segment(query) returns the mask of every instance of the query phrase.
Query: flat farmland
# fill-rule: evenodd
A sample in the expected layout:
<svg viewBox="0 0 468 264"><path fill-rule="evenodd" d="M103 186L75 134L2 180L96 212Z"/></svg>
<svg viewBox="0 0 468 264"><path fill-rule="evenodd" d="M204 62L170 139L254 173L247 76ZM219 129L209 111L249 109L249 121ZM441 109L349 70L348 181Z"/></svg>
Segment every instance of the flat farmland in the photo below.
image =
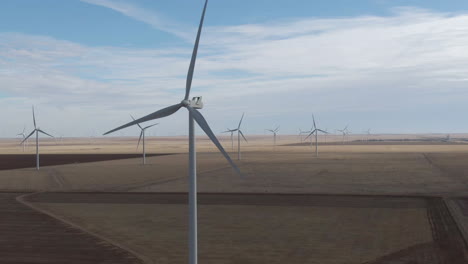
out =
<svg viewBox="0 0 468 264"><path fill-rule="evenodd" d="M280 145L273 148L270 137L258 136L243 146L242 160L236 161L236 152L231 150L229 138L220 138L242 171L242 176L236 175L221 154L203 136L197 139L199 207L200 263L349 263L382 264L435 263L439 264L466 263L465 242L441 197L468 197L468 145L461 141L447 143L397 142L351 142L340 145L338 136L334 141L320 142L318 158L309 144L295 144L297 138L292 136L279 138ZM141 164L141 158L135 148L136 139L95 140L100 149L93 150L79 140L63 149L60 145L44 144L41 159L61 161L68 155L86 157L121 156L129 158L102 160L91 158L78 163L60 164L41 167L40 171L34 170L34 162L23 168L0 170L0 190L7 191L47 192L30 195L28 199L32 205L48 212L63 220L116 242L149 259L149 263L185 263L187 259L187 221L188 157L184 138L156 141L158 148L149 148L151 154L174 153L170 155L149 155L146 166ZM19 153L18 146L6 148L5 155L32 155Z"/></svg>
<svg viewBox="0 0 468 264"><path fill-rule="evenodd" d="M18 264L23 263L35 264L46 263L53 263L60 264L64 263L77 264L93 264L97 263L118 264L139 264L144 262L121 248L86 233L81 230L65 224L49 216L34 210L16 201L16 197L25 195L21 193L0 193L0 219L1 223L0 228L1 235L0 244L0 263Z"/></svg>
<svg viewBox="0 0 468 264"><path fill-rule="evenodd" d="M199 190L203 192L293 193L352 194L365 194L463 196L468 193L468 153L460 152L437 152L437 146L425 146L429 152L411 152L387 151L384 146L377 152L322 152L318 158L313 156L311 152L289 150L265 151L254 151L244 152L242 161L236 161L244 174L243 178L236 175L219 153L211 152L198 153L198 170ZM0 190L15 190L38 191L49 190L72 191L121 191L164 192L183 192L187 190L187 154L175 154L173 155L148 157L148 165L142 166L140 158L52 166L44 167L39 171L29 168L0 171ZM374 151L378 151L380 147L374 145Z"/></svg>
<svg viewBox="0 0 468 264"><path fill-rule="evenodd" d="M199 250L200 262L207 263L428 263L464 263L463 242L451 219L439 219L428 212L436 208L432 199L411 197L354 196L285 195L199 194ZM135 251L146 256L155 263L185 263L187 259L187 194L111 193L104 194L90 193L45 193L31 196L29 200L41 208L107 237L119 241ZM448 236L455 238L447 241L433 238ZM452 249L447 251L444 246Z"/></svg>

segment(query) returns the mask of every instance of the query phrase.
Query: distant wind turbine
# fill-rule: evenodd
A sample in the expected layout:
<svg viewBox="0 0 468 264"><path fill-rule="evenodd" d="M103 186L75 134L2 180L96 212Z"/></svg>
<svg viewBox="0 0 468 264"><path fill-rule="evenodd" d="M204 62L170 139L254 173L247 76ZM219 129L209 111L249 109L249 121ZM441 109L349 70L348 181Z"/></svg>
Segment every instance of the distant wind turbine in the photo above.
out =
<svg viewBox="0 0 468 264"><path fill-rule="evenodd" d="M33 120L34 126L34 130L26 137L25 137L21 143L22 144L32 135L35 133L36 133L36 168L38 171L40 167L39 162L39 133L40 133L44 134L53 138L53 136L45 132L38 127L36 125L35 115L34 111L34 107L32 107Z"/></svg>
<svg viewBox="0 0 468 264"><path fill-rule="evenodd" d="M366 131L367 137L366 141L368 142L371 135L371 129L370 128Z"/></svg>
<svg viewBox="0 0 468 264"><path fill-rule="evenodd" d="M242 137L247 143L247 140L242 132L240 128L243 120L244 114L245 113L243 113L237 128L235 129L229 129L228 127L228 130L223 132L224 133L230 132L231 134L231 140L232 150L233 148L233 133L237 131L238 133L238 160L242 159L241 158L240 143L241 142L240 138L242 135Z"/></svg>
<svg viewBox="0 0 468 264"><path fill-rule="evenodd" d="M318 158L318 132L321 132L326 134L329 133L321 129L317 128L315 120L314 115L312 115L313 121L313 129L310 133L306 138L306 139L312 135L315 134L315 139L316 155Z"/></svg>
<svg viewBox="0 0 468 264"><path fill-rule="evenodd" d="M165 117L173 114L183 107L187 109L189 113L189 188L189 264L196 264L198 259L197 226L197 192L196 161L195 136L195 131L194 120L198 124L211 140L238 174L241 174L240 170L234 163L224 149L212 131L204 117L197 109L203 109L202 97L193 97L191 101L189 98L196 59L199 42L205 13L208 1L206 0L204 6L197 34L191 59L188 71L186 82L185 96L181 102L171 106L162 109L114 129L105 133L105 135L130 126L147 121Z"/></svg>
<svg viewBox="0 0 468 264"><path fill-rule="evenodd" d="M303 134L307 134L311 132L309 131L302 131L300 128L299 131L299 135L301 144L304 140L303 139Z"/></svg>
<svg viewBox="0 0 468 264"><path fill-rule="evenodd" d="M235 131L236 130L232 129L227 128L227 130L220 133L230 133L231 144L231 148L232 152L234 150L234 146L233 135Z"/></svg>
<svg viewBox="0 0 468 264"><path fill-rule="evenodd" d="M22 142L21 144L23 149L23 153L25 150L25 146L26 142L24 142L25 137L26 139L25 129L25 125L21 133L18 133L17 136L22 136L23 141Z"/></svg>
<svg viewBox="0 0 468 264"><path fill-rule="evenodd" d="M280 126L279 126L274 129L265 129L273 133L273 144L275 149L276 146L276 139L277 133L279 130Z"/></svg>
<svg viewBox="0 0 468 264"><path fill-rule="evenodd" d="M158 123L144 127L142 127L138 122L137 124L141 131L138 142L137 146L137 150L138 149L140 142L143 138L142 144L142 148L143 162L144 166L146 164L146 160L145 143L145 133L146 129L147 129L156 125L158 124L160 123ZM134 117L130 115L133 120L135 120L135 118Z"/></svg>
<svg viewBox="0 0 468 264"><path fill-rule="evenodd" d="M339 131L341 134L342 132L342 142L344 145L345 137L346 136L349 134L348 128L347 130L348 126L347 124L345 127L346 128L339 130L341 129L336 130Z"/></svg>

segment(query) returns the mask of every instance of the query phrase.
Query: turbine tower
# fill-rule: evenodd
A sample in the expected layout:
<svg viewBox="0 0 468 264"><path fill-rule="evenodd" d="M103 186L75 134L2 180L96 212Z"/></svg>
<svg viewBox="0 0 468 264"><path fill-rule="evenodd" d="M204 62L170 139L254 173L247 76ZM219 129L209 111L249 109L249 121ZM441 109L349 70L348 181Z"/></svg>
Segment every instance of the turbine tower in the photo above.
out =
<svg viewBox="0 0 468 264"><path fill-rule="evenodd" d="M32 135L35 133L36 133L36 168L38 171L40 167L39 156L39 133L40 133L44 134L53 138L53 136L45 132L38 127L36 125L35 115L34 111L34 107L32 107L33 121L34 126L34 130L26 137L25 137L21 143L22 144Z"/></svg>
<svg viewBox="0 0 468 264"><path fill-rule="evenodd" d="M238 160L242 159L241 158L240 143L241 142L240 137L242 136L243 139L247 142L248 142L241 130L240 127L242 123L244 115L244 113L243 113L237 128L235 129L229 129L228 127L228 130L223 132L224 133L230 132L231 134L231 140L232 150L233 148L233 133L237 131L238 133Z"/></svg>
<svg viewBox="0 0 468 264"><path fill-rule="evenodd" d="M23 139L21 144L23 149L23 153L25 150L25 146L26 142L24 142L24 140L26 137L25 130L25 126L20 134L19 132L17 135L18 136L22 136L22 140Z"/></svg>
<svg viewBox="0 0 468 264"><path fill-rule="evenodd" d="M341 134L342 132L342 142L344 145L345 137L345 136L349 134L348 125L346 125L345 128L340 130L341 129L336 130L339 131Z"/></svg>
<svg viewBox="0 0 468 264"><path fill-rule="evenodd" d="M366 131L367 133L367 140L366 141L368 142L371 135L371 129L370 128Z"/></svg>
<svg viewBox="0 0 468 264"><path fill-rule="evenodd" d="M315 141L316 153L316 157L318 157L318 132L321 132L326 134L329 133L321 129L317 128L315 120L314 115L312 115L313 121L313 129L310 133L306 138L306 139L312 135L315 134Z"/></svg>
<svg viewBox="0 0 468 264"><path fill-rule="evenodd" d="M146 159L145 144L145 133L146 129L147 129L154 126L159 124L160 123L155 123L155 124L144 127L142 127L138 122L137 124L141 131L138 142L137 146L137 150L138 149L140 142L143 138L142 145L143 165L147 164L146 163ZM131 115L130 115L133 120L135 120L135 118Z"/></svg>
<svg viewBox="0 0 468 264"><path fill-rule="evenodd" d="M276 148L276 137L277 133L279 130L280 126L279 126L274 129L265 129L273 133L273 141L274 145L273 143L274 148Z"/></svg>
<svg viewBox="0 0 468 264"><path fill-rule="evenodd" d="M231 143L231 148L232 152L234 150L234 146L233 135L235 131L236 130L232 129L227 128L227 130L220 133L230 133Z"/></svg>
<svg viewBox="0 0 468 264"><path fill-rule="evenodd" d="M195 130L194 121L198 124L216 146L230 164L239 175L241 174L239 169L234 163L221 145L202 114L197 110L203 108L202 97L193 97L191 101L189 99L196 58L203 22L208 0L206 0L204 6L197 34L191 59L187 75L186 83L185 96L181 102L171 106L162 109L114 129L109 131L104 134L105 135L130 126L147 121L165 117L173 114L183 107L187 109L189 113L188 123L189 121L189 264L197 264L198 249L197 236L197 189L195 135Z"/></svg>

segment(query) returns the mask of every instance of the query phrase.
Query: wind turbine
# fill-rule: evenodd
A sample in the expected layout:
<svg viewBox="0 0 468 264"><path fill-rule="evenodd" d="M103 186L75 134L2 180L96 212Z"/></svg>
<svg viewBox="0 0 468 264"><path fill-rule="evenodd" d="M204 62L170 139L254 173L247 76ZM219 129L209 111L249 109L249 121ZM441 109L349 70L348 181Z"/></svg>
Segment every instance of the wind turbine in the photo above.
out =
<svg viewBox="0 0 468 264"><path fill-rule="evenodd" d="M349 134L349 132L347 128L348 128L348 125L346 125L345 128L340 130L341 129L336 130L342 133L342 138L343 136L342 140L343 145L344 144L345 136Z"/></svg>
<svg viewBox="0 0 468 264"><path fill-rule="evenodd" d="M36 168L38 171L40 167L39 162L39 133L40 133L44 134L53 138L53 136L45 132L38 127L36 125L35 115L34 111L34 107L32 107L33 120L34 126L34 130L26 137L25 137L21 143L23 144L29 137L35 133L36 133Z"/></svg>
<svg viewBox="0 0 468 264"><path fill-rule="evenodd" d="M23 148L23 153L25 150L25 146L26 142L24 142L25 136L26 138L25 129L25 125L21 133L18 133L17 136L22 136L23 141L22 142L21 144Z"/></svg>
<svg viewBox="0 0 468 264"><path fill-rule="evenodd" d="M365 132L367 133L367 137L366 141L368 142L371 135L371 129L370 128Z"/></svg>
<svg viewBox="0 0 468 264"><path fill-rule="evenodd" d="M147 121L165 117L173 114L183 107L187 109L189 113L189 194L189 264L197 264L197 253L198 249L197 238L197 195L196 160L195 137L195 131L194 120L198 124L211 140L238 174L241 174L239 169L234 163L224 149L212 131L204 117L197 109L203 109L202 97L194 97L189 101L190 92L195 65L197 52L205 13L208 1L206 0L204 6L198 30L190 63L187 75L186 83L185 96L181 102L171 106L162 109L143 117L109 131L104 134L105 135L130 126Z"/></svg>
<svg viewBox="0 0 468 264"><path fill-rule="evenodd" d="M303 134L307 134L311 132L309 131L302 131L299 127L299 135L301 143L304 141L303 138Z"/></svg>
<svg viewBox="0 0 468 264"><path fill-rule="evenodd" d="M237 128L235 129L229 129L229 127L227 131L224 131L224 133L229 132L231 133L231 137L232 149L233 147L233 133L237 131L238 133L238 160L242 159L241 158L240 145L240 139L241 135L242 137L247 143L247 140L242 132L240 128L242 121L243 121L244 113L243 114L241 118Z"/></svg>
<svg viewBox="0 0 468 264"><path fill-rule="evenodd" d="M141 131L138 142L137 146L137 150L138 149L141 139L143 139L142 143L143 159L143 163L144 165L146 164L146 160L145 143L145 130L158 124L160 123L158 123L144 127L142 127L138 122L137 124ZM130 115L133 120L135 120L135 118L134 117Z"/></svg>
<svg viewBox="0 0 468 264"><path fill-rule="evenodd" d="M315 134L315 139L316 155L318 158L318 132L321 132L326 134L329 133L325 131L316 127L316 123L315 120L314 115L312 115L313 121L313 129L310 133L306 138L306 139L312 135Z"/></svg>
<svg viewBox="0 0 468 264"><path fill-rule="evenodd" d="M227 128L227 130L222 132L223 133L228 133L228 131L231 135L230 134L231 142L231 148L232 152L234 150L234 146L233 135L235 131L235 130Z"/></svg>
<svg viewBox="0 0 468 264"><path fill-rule="evenodd" d="M274 138L272 139L274 139L273 144L274 142L274 149L276 146L276 137L277 133L279 130L280 126L279 126L274 129L265 129L273 133Z"/></svg>

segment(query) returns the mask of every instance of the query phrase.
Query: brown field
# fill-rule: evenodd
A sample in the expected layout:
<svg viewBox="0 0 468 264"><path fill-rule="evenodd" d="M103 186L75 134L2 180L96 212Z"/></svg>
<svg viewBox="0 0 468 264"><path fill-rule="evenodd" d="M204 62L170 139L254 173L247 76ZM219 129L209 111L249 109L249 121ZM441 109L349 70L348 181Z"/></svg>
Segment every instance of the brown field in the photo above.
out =
<svg viewBox="0 0 468 264"><path fill-rule="evenodd" d="M93 236L76 229L71 228L53 218L32 209L17 202L14 198L23 194L19 193L0 193L0 201L1 223L0 228L1 236L0 243L1 263L58 263L82 264L107 263L142 263L141 261L125 251Z"/></svg>
<svg viewBox="0 0 468 264"><path fill-rule="evenodd" d="M199 212L200 262L207 263L389 263L384 260L388 259L395 263L408 263L423 260L427 263L438 263L439 258L446 263L465 263L456 259L463 256L463 241L452 224L446 225L447 219L428 218L428 210L437 210L436 203L430 199L409 197L347 196L287 195L271 194L267 195L223 194L199 194ZM151 259L156 263L185 263L187 259L187 198L186 194L112 193L103 194L89 193L45 193L31 196L30 200L40 207L63 217L102 235L120 241L125 241L127 246ZM434 240L433 232L440 232L440 237L449 236L455 240Z"/></svg>
<svg viewBox="0 0 468 264"><path fill-rule="evenodd" d="M202 137L197 140L199 203L200 263L402 263L466 263L465 243L458 229L468 221L459 217L454 220L450 213L462 207L456 205L448 210L443 201L455 197L468 197L468 146L465 142L466 135L452 136L453 142L442 142L439 136L424 136L406 135L399 141L396 135L375 135L372 142L361 141L363 136L355 136L343 145L339 135L320 139L320 157L315 157L309 143L297 144L298 136L281 136L275 149L271 144L271 137L263 136L249 137L249 143L243 144L243 159L237 162L243 173L243 178L236 175L212 144ZM6 191L27 191L94 192L90 193L46 193L29 196L31 204L81 227L117 242L157 263L184 263L186 259L186 212L187 170L186 137L149 139L148 153L181 153L172 155L147 157L148 165L142 166L140 157L117 160L98 161L92 158L64 165L52 165L35 172L33 159L29 168L0 170L0 189ZM91 143L83 139L69 139L57 144L45 141L41 149L41 160L76 160L78 156L115 158L115 154L135 154L136 138L104 139L98 138ZM20 147L12 140L0 141L0 153L11 155L22 153ZM222 143L230 150L230 138L222 137ZM29 156L34 150L30 145L26 152Z"/></svg>

